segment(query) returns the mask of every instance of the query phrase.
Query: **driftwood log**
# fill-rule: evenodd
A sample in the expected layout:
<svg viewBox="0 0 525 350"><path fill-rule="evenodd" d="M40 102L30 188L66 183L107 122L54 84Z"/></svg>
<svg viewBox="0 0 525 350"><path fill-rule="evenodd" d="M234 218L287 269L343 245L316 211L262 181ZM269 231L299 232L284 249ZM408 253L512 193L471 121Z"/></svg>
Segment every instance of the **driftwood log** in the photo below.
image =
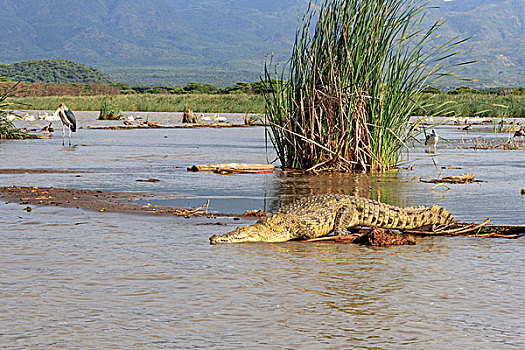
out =
<svg viewBox="0 0 525 350"><path fill-rule="evenodd" d="M451 176L446 177L439 179L425 180L421 180L422 182L431 183L448 183L457 184L466 183L470 183L474 182L475 175L471 173L466 173L466 174Z"/></svg>
<svg viewBox="0 0 525 350"><path fill-rule="evenodd" d="M272 164L261 164L239 163L226 163L222 164L210 164L194 165L186 169L189 171L203 171L221 173L251 173L272 172L275 170L275 166Z"/></svg>

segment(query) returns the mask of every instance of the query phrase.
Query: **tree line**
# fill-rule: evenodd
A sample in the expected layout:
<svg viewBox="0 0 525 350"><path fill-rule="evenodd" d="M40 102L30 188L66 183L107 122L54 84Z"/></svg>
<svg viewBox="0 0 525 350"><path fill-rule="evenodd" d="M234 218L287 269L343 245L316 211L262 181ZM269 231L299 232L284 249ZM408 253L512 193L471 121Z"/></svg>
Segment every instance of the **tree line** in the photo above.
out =
<svg viewBox="0 0 525 350"><path fill-rule="evenodd" d="M234 85L223 88L217 87L211 84L191 82L182 87L176 87L168 85L156 86L151 86L139 85L131 86L125 83L108 84L86 83L78 83L60 84L40 82L31 83L23 82L15 82L4 79L0 84L0 95L11 89L16 83L18 88L11 92L11 96L18 97L74 96L120 95L147 94L172 94L176 95L191 94L249 94L260 95L267 89L272 89L272 87L286 85L285 81L279 84L274 80L270 83L261 81L251 82L238 82ZM525 87L517 88L496 88L484 90L478 90L465 86L461 86L448 91L432 86L428 86L420 90L421 93L428 94L448 94L453 95L476 94L521 95L525 95Z"/></svg>

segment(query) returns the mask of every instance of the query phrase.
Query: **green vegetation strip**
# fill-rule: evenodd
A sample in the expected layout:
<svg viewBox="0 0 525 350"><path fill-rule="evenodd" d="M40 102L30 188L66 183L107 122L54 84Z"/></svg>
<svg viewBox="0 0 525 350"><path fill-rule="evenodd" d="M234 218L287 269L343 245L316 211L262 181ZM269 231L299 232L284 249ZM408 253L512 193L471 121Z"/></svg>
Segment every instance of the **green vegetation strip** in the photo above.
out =
<svg viewBox="0 0 525 350"><path fill-rule="evenodd" d="M45 110L55 110L62 101L75 111L100 111L103 104L110 102L113 109L122 111L161 112L182 112L187 107L197 113L265 113L265 107L264 99L261 95L245 94L203 94L181 95L147 94L134 94L132 95L95 96L70 96L32 97L16 98L16 102L23 103L26 109ZM450 116L454 115L468 117L478 116L483 117L506 117L525 118L525 95L516 95L498 96L494 94L461 94L457 95L445 94L422 94L419 105L412 114L418 116L424 115L431 116ZM443 109L445 103L447 108Z"/></svg>
<svg viewBox="0 0 525 350"><path fill-rule="evenodd" d="M30 106L25 109L46 110L54 110L63 102L73 110L99 111L104 103L110 103L113 110L124 111L159 112L179 112L183 111L187 108L199 113L264 113L264 101L261 95L245 94L230 94L226 95L206 94L178 95L146 94L135 94L131 95L97 96L57 97L33 97L17 98L15 101Z"/></svg>

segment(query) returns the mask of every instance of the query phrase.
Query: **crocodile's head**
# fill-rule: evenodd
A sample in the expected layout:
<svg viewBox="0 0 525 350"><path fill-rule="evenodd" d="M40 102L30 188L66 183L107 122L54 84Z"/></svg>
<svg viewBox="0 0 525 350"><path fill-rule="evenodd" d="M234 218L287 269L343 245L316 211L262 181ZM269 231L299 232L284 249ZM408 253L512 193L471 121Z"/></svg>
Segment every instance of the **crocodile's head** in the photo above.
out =
<svg viewBox="0 0 525 350"><path fill-rule="evenodd" d="M253 225L249 226L239 226L234 230L226 234L220 235L214 235L210 237L210 244L233 243L256 242L264 241L263 240L264 233L260 230L264 228L259 225Z"/></svg>

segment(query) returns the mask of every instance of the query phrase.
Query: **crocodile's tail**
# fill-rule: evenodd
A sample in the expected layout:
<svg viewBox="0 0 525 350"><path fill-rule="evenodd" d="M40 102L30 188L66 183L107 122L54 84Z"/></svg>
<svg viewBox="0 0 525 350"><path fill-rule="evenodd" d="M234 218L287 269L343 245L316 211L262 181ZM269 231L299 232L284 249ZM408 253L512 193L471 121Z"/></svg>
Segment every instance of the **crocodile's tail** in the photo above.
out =
<svg viewBox="0 0 525 350"><path fill-rule="evenodd" d="M362 204L360 216L358 220L361 224L368 226L375 226L385 228L402 229L412 229L428 225L432 225L451 224L454 220L453 216L447 210L433 204L431 207L423 206L402 208L374 201L366 201Z"/></svg>
<svg viewBox="0 0 525 350"><path fill-rule="evenodd" d="M454 222L454 218L447 210L436 205L432 205L431 207L427 207L423 206L419 207L415 207L401 208L399 215L399 219L397 227L393 227L391 228L404 229L412 229L428 225L447 225Z"/></svg>

